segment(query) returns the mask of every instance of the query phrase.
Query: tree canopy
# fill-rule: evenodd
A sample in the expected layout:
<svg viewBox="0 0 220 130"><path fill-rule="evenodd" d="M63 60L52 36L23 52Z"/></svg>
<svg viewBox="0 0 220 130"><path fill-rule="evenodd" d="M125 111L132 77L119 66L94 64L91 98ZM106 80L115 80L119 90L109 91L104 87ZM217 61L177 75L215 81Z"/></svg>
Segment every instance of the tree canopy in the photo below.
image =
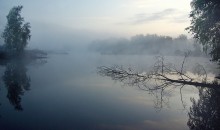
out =
<svg viewBox="0 0 220 130"><path fill-rule="evenodd" d="M23 7L24 6L15 6L10 10L8 15L7 16L7 25L6 25L3 33L2 36L4 40L6 49L11 52L22 53L24 49L28 43L28 39L29 41L31 36L30 33L30 23L24 23L24 19L20 14Z"/></svg>
<svg viewBox="0 0 220 130"><path fill-rule="evenodd" d="M203 46L205 50L210 49L210 54L212 58L213 61L220 61L220 1L218 0L192 0L191 4L192 10L190 13L191 22L191 26L190 26L187 28L186 29L193 34L194 38L198 40Z"/></svg>

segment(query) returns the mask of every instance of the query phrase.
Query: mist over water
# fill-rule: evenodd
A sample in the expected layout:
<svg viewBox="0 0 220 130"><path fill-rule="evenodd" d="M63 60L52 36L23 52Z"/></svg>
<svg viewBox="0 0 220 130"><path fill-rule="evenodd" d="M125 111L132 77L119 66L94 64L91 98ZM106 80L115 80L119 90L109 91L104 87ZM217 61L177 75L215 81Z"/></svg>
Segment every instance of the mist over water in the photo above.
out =
<svg viewBox="0 0 220 130"><path fill-rule="evenodd" d="M158 112L155 108L155 97L147 92L138 90L138 88L134 87L124 86L122 83L113 81L107 77L102 77L96 73L97 67L104 66L121 65L125 67L130 67L140 72L143 71L149 71L155 60L155 56L150 55L103 55L91 52L77 51L70 50L68 54L54 53L48 53L48 57L43 64L37 64L38 62L23 65L27 70L24 74L30 78L30 90L22 92L24 93L20 95L21 100L20 104L24 111L17 111L13 105L9 101L9 99L6 95L8 92L5 82L1 80L2 88L0 92L1 97L0 122L2 129L56 129L95 129L126 129L130 128L135 129L169 129L173 128L180 129L188 129L186 125L187 119L187 113L184 111L181 103L178 88L168 97L170 101L168 106L165 105L163 109ZM198 91L196 88L188 86L183 91L184 102L186 103L188 108L191 104L190 97L198 98ZM208 59L203 57L197 58L191 58L187 59L186 66L190 66L198 62L204 64L205 66L209 66ZM165 58L170 62L179 64L177 61L182 61L183 57L169 56ZM6 75L7 65L11 64L10 62L5 65L1 66L2 75ZM210 73L216 72L211 70L210 69ZM13 62L13 64L17 64L17 62Z"/></svg>
<svg viewBox="0 0 220 130"><path fill-rule="evenodd" d="M174 64L179 67L183 61L184 51L194 46L194 42L185 41L184 45L178 47L178 42L175 49L169 47L169 44L176 44L174 39L168 42L160 41L159 43L155 42L154 48L154 52L150 51L153 48L144 47L150 42L146 39L141 39L142 35L138 35L133 37L136 41L131 38L113 38L113 36L84 31L74 31L61 27L59 28L49 25L44 27L44 31L37 27L32 28L32 38L27 49L41 49L48 53L47 58L42 61L29 62L7 61L1 65L0 70L1 74L0 109L0 128L8 130L19 129L23 130L36 129L53 129L57 130L64 129L73 129L82 130L89 129L93 130L102 129L116 129L120 130L135 129L153 129L158 130L163 129L167 130L172 129L188 129L187 124L188 118L187 111L192 104L190 98L198 99L198 89L192 86L185 87L182 91L184 104L186 104L186 108L183 107L179 93L179 89L173 89L171 93L167 94L164 106L158 109L156 96L148 93L149 92L139 90L138 87L126 85L120 82L114 81L110 78L100 76L97 72L97 68L101 66L112 66L116 65L131 68L138 72L146 72L151 71L152 67L156 61L157 56L164 56L166 61ZM185 67L190 72L197 63L204 65L208 74L212 76L218 73L216 65L209 62L209 58L202 54L194 55L195 47L192 50L192 56L186 59ZM15 79L16 87L7 83ZM29 84L28 89L24 89L24 83ZM164 43L168 44L167 48L161 47ZM135 48L136 43L141 46ZM179 49L179 54L174 53Z"/></svg>
<svg viewBox="0 0 220 130"><path fill-rule="evenodd" d="M219 105L220 101L219 86L219 65L215 62L211 62L208 54L213 50L205 48L189 34L184 30L189 24L188 15L190 11L190 2L169 0L162 4L157 4L165 1L143 0L134 1L130 0L94 1L76 1L66 0L65 2L53 0L44 1L40 0L36 1L12 1L0 0L0 34L2 35L7 25L7 15L12 7L19 5L24 7L21 12L22 22L30 22L30 27L26 29L26 35L29 29L31 37L26 47L22 53L15 53L16 47L7 48L6 43L11 43L15 44L14 39L23 43L25 35L19 35L25 28L19 28L14 35L10 35L13 29L13 24L9 26L6 32L7 36L0 38L0 130L162 130L168 130L175 129L180 130L207 128L218 129L220 113Z"/></svg>
<svg viewBox="0 0 220 130"><path fill-rule="evenodd" d="M37 111L41 113L35 116L35 121L29 122L27 123L33 127L34 125L37 118L40 122L41 125L42 123L40 120L41 115L47 115L51 122L56 124L58 124L54 122L62 122L64 128L68 126L72 126L71 122L74 122L82 127L83 127L85 123L88 127L89 123L94 124L94 122L99 123L104 120L109 120L114 119L109 112L114 108L108 108L117 106L110 103L116 101L116 104L119 104L117 100L113 98L113 99L102 94L103 90L105 92L106 90L102 89L102 84L101 86L94 82L93 76L95 75L95 66L91 65L95 63L89 63L81 57L77 56L63 56L57 55L52 57L51 57L48 63L37 69L34 67L30 67L29 70L32 84L30 92L25 92L25 94L22 98L23 100L22 104L24 108L22 115L26 115L28 117L33 115L31 111ZM10 120L15 119L9 117L4 114L9 113L7 109L1 113L3 113L2 117L6 117ZM110 114L111 116L107 116L106 119L102 116ZM64 119L68 120L69 122L63 122ZM32 101L35 105L29 105ZM47 128L53 127L48 125ZM59 56L61 59L57 60ZM99 89L95 90L97 87L97 85ZM88 75L94 75L91 77ZM51 124L48 121L47 124ZM97 97L95 96L101 94ZM48 103L48 98L50 100ZM106 89L110 89L110 87ZM55 117L52 115L56 115ZM88 58L91 59L92 57ZM69 62L74 61L76 62ZM110 93L111 91L107 92ZM7 127L7 121L6 124ZM77 128L77 126L74 127Z"/></svg>
<svg viewBox="0 0 220 130"><path fill-rule="evenodd" d="M116 65L131 68L138 72L146 72L151 71L158 55L163 55L166 61L181 66L183 58L184 51L193 46L193 42L188 42L175 50L168 47L164 48L161 46L164 42L163 40L154 47L157 53L148 52L151 48L142 48L149 43L135 35L136 41L144 41L138 42L141 48L134 48L136 42L126 38L113 38L110 36L83 31L74 31L63 28L56 28L52 26L45 26L43 32L37 27L33 27L32 39L26 49L41 49L48 53L47 58L42 62L41 60L34 62L20 64L18 61L8 61L2 64L0 69L1 75L1 89L0 93L1 97L0 102L1 103L0 110L0 128L8 130L19 129L25 130L34 129L73 129L82 130L89 129L93 130L102 129L116 129L120 130L135 129L153 129L157 130L162 129L168 130L173 128L178 129L188 129L186 124L188 120L187 111L192 104L189 98L199 99L198 91L195 87L191 86L184 87L182 92L186 108L183 107L179 93L179 89L175 89L170 93L166 97L165 105L160 109L157 108L155 95L140 90L134 86L128 86L120 82L117 82L108 77L103 77L97 74L97 68L101 66L112 66ZM212 75L217 74L216 65L209 62L209 58L199 53L199 55L194 55L186 59L185 68L190 71L196 63L204 65L208 74ZM24 89L20 81L15 81L18 88L14 88L4 80L7 74L8 80L15 79L22 80L26 79L29 89ZM180 49L178 55L174 55L177 49ZM19 75L23 67L22 75ZM18 76L16 77L9 77L12 75ZM195 48L190 51L194 52ZM172 40L172 44L175 44Z"/></svg>

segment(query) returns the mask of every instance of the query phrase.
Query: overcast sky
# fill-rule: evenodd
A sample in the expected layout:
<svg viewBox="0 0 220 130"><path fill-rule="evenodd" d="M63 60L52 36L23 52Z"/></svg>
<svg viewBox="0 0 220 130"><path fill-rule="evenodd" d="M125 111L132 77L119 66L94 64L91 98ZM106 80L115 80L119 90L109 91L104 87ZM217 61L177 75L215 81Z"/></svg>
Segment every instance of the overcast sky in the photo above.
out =
<svg viewBox="0 0 220 130"><path fill-rule="evenodd" d="M30 22L32 27L36 26L34 25L54 26L62 28L66 28L70 30L85 30L93 32L104 33L110 33L122 36L131 36L137 34L151 34L156 33L161 35L165 35L176 36L180 34L188 34L184 29L189 26L189 22L188 15L190 11L190 0L0 0L0 23L2 28L3 23L5 23L5 17L13 6L19 5L23 5L22 15L26 21Z"/></svg>

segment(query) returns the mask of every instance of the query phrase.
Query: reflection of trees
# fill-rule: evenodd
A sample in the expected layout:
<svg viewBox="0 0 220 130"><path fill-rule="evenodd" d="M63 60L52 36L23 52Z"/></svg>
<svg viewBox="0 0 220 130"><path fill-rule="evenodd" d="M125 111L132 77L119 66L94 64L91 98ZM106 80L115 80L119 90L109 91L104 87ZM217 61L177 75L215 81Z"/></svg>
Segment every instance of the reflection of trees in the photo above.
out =
<svg viewBox="0 0 220 130"><path fill-rule="evenodd" d="M173 89L174 88L179 87L180 89L180 94L182 103L183 103L182 98L182 93L181 91L184 86L189 85L193 85L191 86L210 88L216 88L220 87L220 86L217 81L208 81L207 78L207 74L204 68L200 65L197 66L194 73L198 77L194 77L187 73L184 69L185 60L189 54L190 53L186 53L186 54L181 65L178 70L178 68L173 64L164 62L164 57L158 57L158 59L152 68L151 71L147 72L136 72L130 68L126 69L124 67L120 66L115 66L109 67L103 66L98 68L98 73L103 76L107 76L112 78L114 80L122 82L131 86L136 86L140 89L146 91L147 91L151 94L155 95L156 99L156 107L158 108L162 108L164 104L168 103L164 100L170 95L170 93Z"/></svg>
<svg viewBox="0 0 220 130"><path fill-rule="evenodd" d="M188 114L189 115L189 119L187 124L191 130L220 130L220 91L215 89L200 89L199 92L199 97L200 97L197 102L195 99L191 99L193 104L190 108L190 110Z"/></svg>
<svg viewBox="0 0 220 130"><path fill-rule="evenodd" d="M206 72L204 68L200 65L197 66L194 73L198 76L197 78L193 77L193 78L184 71L184 64L186 57L184 59L180 68L181 69L177 69L177 67L171 64L164 63L164 58L160 57L158 61L155 64L150 72L141 72L143 73L136 72L130 68L125 69L121 66L117 66L109 67L103 66L98 68L98 73L103 76L107 76L112 78L114 80L119 81L131 86L136 86L140 89L149 92L154 95L155 95L156 99L156 108L161 109L166 102L164 98L168 97L170 92L175 88L179 86L180 90L181 101L184 105L182 98L182 94L181 90L184 86L189 85L197 87L199 90L199 100L197 101L193 98L191 99L192 105L188 113L189 119L187 124L191 130L220 130L220 88L219 80L215 79L214 81L208 81Z"/></svg>
<svg viewBox="0 0 220 130"><path fill-rule="evenodd" d="M30 88L30 78L27 76L26 71L27 73L27 69L25 66L23 62L19 61L12 61L8 63L7 62L6 69L3 76L3 80L8 91L7 96L7 97L12 105L14 106L16 110L22 110L21 101L21 95L23 95L25 91L29 90Z"/></svg>
<svg viewBox="0 0 220 130"><path fill-rule="evenodd" d="M2 78L6 88L8 92L7 95L7 97L16 110L23 110L21 103L22 98L21 97L24 93L24 92L29 90L30 88L30 78L27 74L27 72L28 70L26 66L28 65L32 65L37 66L44 64L47 62L46 59L42 58L38 58L33 59L27 58L21 58L17 57L17 59L0 60L0 65L2 66L6 66L6 68Z"/></svg>

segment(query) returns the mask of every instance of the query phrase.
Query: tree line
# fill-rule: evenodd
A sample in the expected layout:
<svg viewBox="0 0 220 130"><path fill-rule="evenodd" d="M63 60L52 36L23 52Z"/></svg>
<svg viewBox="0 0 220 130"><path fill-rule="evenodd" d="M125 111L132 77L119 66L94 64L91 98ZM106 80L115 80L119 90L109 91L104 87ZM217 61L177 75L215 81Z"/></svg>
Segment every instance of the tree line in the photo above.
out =
<svg viewBox="0 0 220 130"><path fill-rule="evenodd" d="M205 55L202 50L202 46L198 43L196 42L192 39L188 39L186 35L180 34L177 38L173 38L169 36L161 36L154 34L148 34L146 35L138 35L134 36L129 39L121 38L114 38L102 40L98 40L94 41L93 42L89 47L89 50L103 54L153 54L174 55L184 55L184 52L191 50L191 55L196 56L203 56Z"/></svg>

